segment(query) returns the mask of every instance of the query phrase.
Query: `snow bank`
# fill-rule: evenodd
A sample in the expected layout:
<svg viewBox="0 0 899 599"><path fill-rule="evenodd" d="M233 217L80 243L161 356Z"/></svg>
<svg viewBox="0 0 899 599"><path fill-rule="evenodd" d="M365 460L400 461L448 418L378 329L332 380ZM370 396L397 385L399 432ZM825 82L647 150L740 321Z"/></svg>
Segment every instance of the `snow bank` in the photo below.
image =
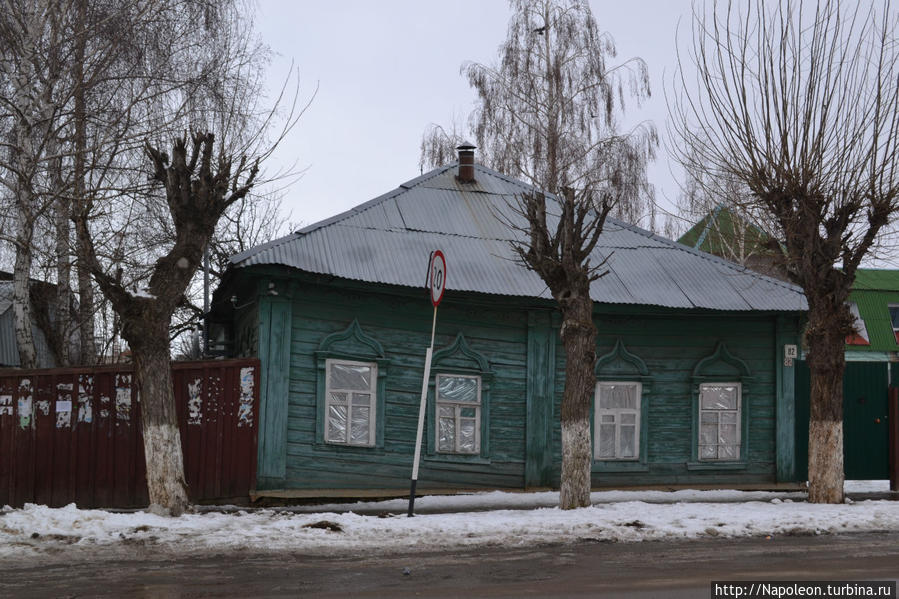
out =
<svg viewBox="0 0 899 599"><path fill-rule="evenodd" d="M71 558L145 547L174 554L232 550L312 552L319 554L342 554L447 549L484 545L516 546L585 540L630 542L707 537L765 536L838 533L862 531L899 530L899 502L883 500L823 506L794 501L783 494L741 494L735 491L683 491L667 494L667 503L650 503L658 492L643 492L639 501L617 492L597 493L594 507L565 511L552 507L429 514L408 518L402 513L406 503L378 502L382 509L401 512L383 517L321 510L311 513L275 509L185 515L174 519L143 512L123 513L79 509L72 505L56 509L30 504L16 511L5 507L0 516L0 559L62 553ZM558 500L557 494L488 493L470 496L420 499L422 506L432 502L499 506L517 502Z"/></svg>

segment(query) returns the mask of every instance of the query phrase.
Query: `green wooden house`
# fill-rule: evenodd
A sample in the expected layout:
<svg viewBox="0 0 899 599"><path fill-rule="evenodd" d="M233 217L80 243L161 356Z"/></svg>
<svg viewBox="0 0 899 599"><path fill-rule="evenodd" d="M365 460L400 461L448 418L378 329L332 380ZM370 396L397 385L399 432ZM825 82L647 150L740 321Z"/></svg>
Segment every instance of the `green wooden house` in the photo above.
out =
<svg viewBox="0 0 899 599"><path fill-rule="evenodd" d="M418 489L425 490L556 487L560 479L560 410L565 364L555 306L543 282L515 260L509 242L519 234L512 225L522 224L512 205L530 187L472 162L473 153L464 149L458 163L431 171L349 211L234 257L213 302L210 327L219 344L235 355L257 355L262 362L261 405L258 453L258 495L403 494L410 478L426 348L429 344L433 311L424 286L430 251L442 249L447 259L447 290L438 312ZM767 486L796 480L793 369L784 358L785 346L795 345L806 299L797 288L660 237L631 225L609 218L592 262L608 259L609 274L593 283L594 317L598 330L595 397L593 403L594 485L605 486L660 484Z"/></svg>

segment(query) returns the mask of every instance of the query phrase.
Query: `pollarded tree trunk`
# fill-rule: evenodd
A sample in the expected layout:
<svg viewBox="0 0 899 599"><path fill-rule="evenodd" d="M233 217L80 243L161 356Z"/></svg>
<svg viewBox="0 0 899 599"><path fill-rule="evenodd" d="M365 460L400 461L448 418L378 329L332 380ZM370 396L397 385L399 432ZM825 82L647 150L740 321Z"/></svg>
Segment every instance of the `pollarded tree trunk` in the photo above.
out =
<svg viewBox="0 0 899 599"><path fill-rule="evenodd" d="M841 503L843 499L844 470L843 463L843 378L845 365L843 328L839 325L841 321L840 306L831 306L831 310L810 310L806 336L809 348L808 363L811 377L808 469L809 477L809 501L815 503ZM810 297L810 306L817 301Z"/></svg>
<svg viewBox="0 0 899 599"><path fill-rule="evenodd" d="M592 319L592 301L588 294L583 294L583 290L578 290L575 296L567 298L561 305L563 318L561 337L566 355L566 376L561 407L562 463L560 494L560 508L570 509L590 506L591 476L591 440L589 414L596 381L594 370L597 331Z"/></svg>
<svg viewBox="0 0 899 599"><path fill-rule="evenodd" d="M560 332L566 355L566 377L561 408L562 462L560 489L560 509L571 509L590 505L591 479L591 440L589 416L596 381L594 373L597 331L592 318L593 303L590 293L590 283L604 275L600 271L605 262L591 266L590 255L598 241L611 205L607 200L598 201L589 190L577 197L573 189L565 188L556 205L562 210L555 231L551 234L547 226L547 203L544 194L525 194L520 201L520 212L528 221L527 242L513 242L513 247L526 265L538 274L550 290L562 314L563 321Z"/></svg>
<svg viewBox="0 0 899 599"><path fill-rule="evenodd" d="M148 486L150 502L175 515L182 513L188 504L169 362L169 331L171 319L202 259L203 249L209 241L221 216L228 207L248 195L258 173L258 163L241 158L235 168L232 155L222 152L215 156L213 134L197 132L190 139L175 139L171 155L149 145L145 148L154 168L153 180L164 187L166 200L175 230L175 238L168 252L155 261L147 286L136 294L130 293L117 277L110 276L98 258L88 227L89 206L81 205L75 211L75 223L79 237L86 243L80 255L122 322L122 334L133 351L137 381L140 389Z"/></svg>
<svg viewBox="0 0 899 599"><path fill-rule="evenodd" d="M170 319L154 310L147 309L139 318L130 317L122 332L133 351L136 383L142 398L140 402L146 466L146 474L150 504L161 507L175 516L182 514L189 505L183 466L183 460L172 381L169 351L169 329Z"/></svg>

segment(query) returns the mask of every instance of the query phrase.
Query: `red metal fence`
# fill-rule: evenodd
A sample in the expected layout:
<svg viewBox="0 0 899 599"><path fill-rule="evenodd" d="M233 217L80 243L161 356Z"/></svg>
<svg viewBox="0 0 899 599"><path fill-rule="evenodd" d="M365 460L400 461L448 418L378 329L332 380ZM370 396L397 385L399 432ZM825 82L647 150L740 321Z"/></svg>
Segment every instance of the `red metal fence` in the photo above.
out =
<svg viewBox="0 0 899 599"><path fill-rule="evenodd" d="M148 502L143 444L140 424L139 393L129 364L91 368L0 371L0 505L20 506L29 502L57 507L75 502L79 507L144 507ZM193 502L246 499L255 485L260 361L251 359L172 363L172 370L189 494Z"/></svg>

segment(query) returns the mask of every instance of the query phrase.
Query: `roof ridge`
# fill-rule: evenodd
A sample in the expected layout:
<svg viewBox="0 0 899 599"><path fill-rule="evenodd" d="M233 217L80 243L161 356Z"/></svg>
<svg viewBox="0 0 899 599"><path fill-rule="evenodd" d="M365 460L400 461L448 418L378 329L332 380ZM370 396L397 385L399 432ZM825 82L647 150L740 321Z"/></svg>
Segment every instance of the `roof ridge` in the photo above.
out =
<svg viewBox="0 0 899 599"><path fill-rule="evenodd" d="M394 189L353 207L345 211L307 226L297 231L298 234L306 234L314 231L337 223L341 221L364 212L381 204L385 201L397 196L419 185L425 181L435 178L448 170L458 163L439 167L403 183Z"/></svg>
<svg viewBox="0 0 899 599"><path fill-rule="evenodd" d="M505 238L487 237L440 231L429 230L425 229L407 228L402 230L381 228L369 226L363 226L335 223L337 226L341 226L358 229L376 231L386 233L402 234L405 231L419 233L423 233L431 235L438 235L470 239L474 239L512 243L516 240Z"/></svg>
<svg viewBox="0 0 899 599"><path fill-rule="evenodd" d="M401 184L396 188L392 190L347 210L309 225L279 238L231 256L229 260L230 264L236 264L255 254L292 241L299 237L338 223L375 207L407 191L441 175L447 171L458 166L458 161L431 170ZM493 170L481 164L475 163L474 168L525 190L533 190L535 187ZM545 195L555 198L552 194Z"/></svg>
<svg viewBox="0 0 899 599"><path fill-rule="evenodd" d="M313 223L279 238L231 256L229 260L230 264L236 264L255 254L290 242L302 236L337 223L364 212L404 192L428 178L436 177L450 167L440 167L404 183L392 190L340 213Z"/></svg>

